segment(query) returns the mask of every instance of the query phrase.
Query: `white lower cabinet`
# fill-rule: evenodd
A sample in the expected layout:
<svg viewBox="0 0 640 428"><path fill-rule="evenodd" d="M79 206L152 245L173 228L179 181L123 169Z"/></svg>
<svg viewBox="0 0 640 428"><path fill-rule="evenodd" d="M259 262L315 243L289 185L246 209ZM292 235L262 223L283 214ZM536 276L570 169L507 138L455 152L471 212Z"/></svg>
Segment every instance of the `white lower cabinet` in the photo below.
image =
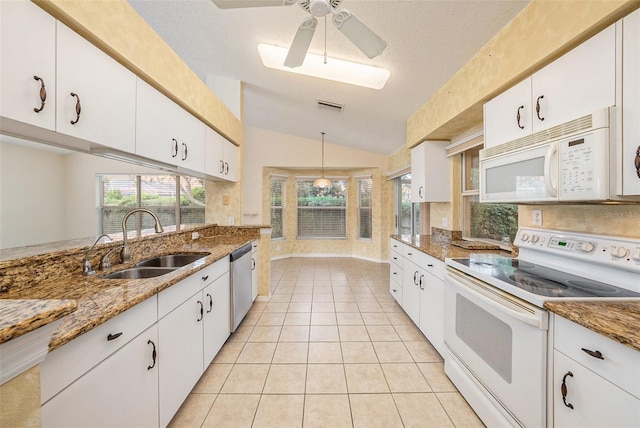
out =
<svg viewBox="0 0 640 428"><path fill-rule="evenodd" d="M252 299L254 302L258 295L259 291L259 242L260 241L256 240L252 242Z"/></svg>
<svg viewBox="0 0 640 428"><path fill-rule="evenodd" d="M556 315L554 319L555 326L553 360L553 419L555 427L640 427L640 353L623 345Z"/></svg>
<svg viewBox="0 0 640 428"><path fill-rule="evenodd" d="M158 427L158 327L154 324L84 375L42 406L42 427Z"/></svg>
<svg viewBox="0 0 640 428"><path fill-rule="evenodd" d="M420 305L421 283L421 278L424 278L425 272L417 265L408 259L404 260L403 268L402 307L407 314L418 327L420 323Z"/></svg>
<svg viewBox="0 0 640 428"><path fill-rule="evenodd" d="M230 297L229 274L228 272L216 279L203 290L205 309L203 332L203 348L204 358L203 371L207 368L230 335Z"/></svg>
<svg viewBox="0 0 640 428"><path fill-rule="evenodd" d="M160 426L166 426L198 380L202 373L203 363L203 341L202 324L204 317L204 306L202 300L202 293L199 292L183 303L166 316L158 321L159 333L159 339L162 347L161 351L159 384Z"/></svg>
<svg viewBox="0 0 640 428"><path fill-rule="evenodd" d="M444 290L443 263L427 254L423 254L421 264L425 269L427 273L422 280L422 288L420 298L420 318L419 327L423 333L440 354L444 356Z"/></svg>
<svg viewBox="0 0 640 428"><path fill-rule="evenodd" d="M230 305L229 260L224 258L190 276L48 354L41 366L42 427L166 427L230 334Z"/></svg>

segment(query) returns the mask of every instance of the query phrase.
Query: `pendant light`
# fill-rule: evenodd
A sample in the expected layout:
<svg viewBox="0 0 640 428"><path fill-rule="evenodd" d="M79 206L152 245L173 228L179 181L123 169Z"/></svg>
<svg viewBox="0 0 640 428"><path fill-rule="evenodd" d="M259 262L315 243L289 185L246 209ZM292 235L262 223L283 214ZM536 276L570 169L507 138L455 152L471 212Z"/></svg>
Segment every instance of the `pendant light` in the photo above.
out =
<svg viewBox="0 0 640 428"><path fill-rule="evenodd" d="M322 169L321 178L316 179L313 183L313 187L322 188L326 188L332 186L332 181L324 177L324 137L325 133L321 131L322 139Z"/></svg>

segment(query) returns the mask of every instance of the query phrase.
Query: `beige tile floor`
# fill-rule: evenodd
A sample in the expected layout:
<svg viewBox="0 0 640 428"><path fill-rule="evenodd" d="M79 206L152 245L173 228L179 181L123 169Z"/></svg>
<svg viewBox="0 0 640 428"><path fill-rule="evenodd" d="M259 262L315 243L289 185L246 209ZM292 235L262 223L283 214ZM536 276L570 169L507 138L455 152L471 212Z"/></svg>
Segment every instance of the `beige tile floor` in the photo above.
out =
<svg viewBox="0 0 640 428"><path fill-rule="evenodd" d="M171 422L171 427L364 427L482 427L482 423L443 372L443 359L396 303L388 291L389 265L348 258L291 258L272 262L272 299L268 302L255 302L237 331L231 336Z"/></svg>

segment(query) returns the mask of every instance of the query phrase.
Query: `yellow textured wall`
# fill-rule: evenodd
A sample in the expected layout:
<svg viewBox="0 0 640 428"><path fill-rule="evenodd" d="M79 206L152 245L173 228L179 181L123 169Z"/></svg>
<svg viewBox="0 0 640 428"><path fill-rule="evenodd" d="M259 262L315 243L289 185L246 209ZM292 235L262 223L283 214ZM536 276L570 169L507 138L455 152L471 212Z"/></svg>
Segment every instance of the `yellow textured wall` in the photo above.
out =
<svg viewBox="0 0 640 428"><path fill-rule="evenodd" d="M407 146L413 147L425 139L448 139L482 123L482 104L568 51L596 33L640 6L640 0L534 0L490 41L416 112L407 120Z"/></svg>
<svg viewBox="0 0 640 428"><path fill-rule="evenodd" d="M241 146L243 139L243 129L242 124L203 82L125 0L32 0L56 18L74 30L184 108L236 144Z"/></svg>

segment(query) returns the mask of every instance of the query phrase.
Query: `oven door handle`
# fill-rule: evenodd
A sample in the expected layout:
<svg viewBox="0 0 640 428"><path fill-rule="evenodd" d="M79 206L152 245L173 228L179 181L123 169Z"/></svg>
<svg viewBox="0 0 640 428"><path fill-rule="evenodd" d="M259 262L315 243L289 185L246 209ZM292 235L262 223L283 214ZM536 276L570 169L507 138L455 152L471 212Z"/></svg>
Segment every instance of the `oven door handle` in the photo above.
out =
<svg viewBox="0 0 640 428"><path fill-rule="evenodd" d="M448 281L453 287L457 286L462 288L473 294L476 299L509 316L523 322L536 327L542 330L548 330L548 321L547 312L518 298L466 275L451 268L447 268L446 275Z"/></svg>

